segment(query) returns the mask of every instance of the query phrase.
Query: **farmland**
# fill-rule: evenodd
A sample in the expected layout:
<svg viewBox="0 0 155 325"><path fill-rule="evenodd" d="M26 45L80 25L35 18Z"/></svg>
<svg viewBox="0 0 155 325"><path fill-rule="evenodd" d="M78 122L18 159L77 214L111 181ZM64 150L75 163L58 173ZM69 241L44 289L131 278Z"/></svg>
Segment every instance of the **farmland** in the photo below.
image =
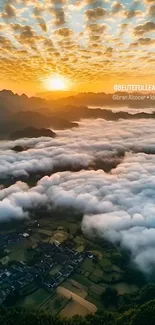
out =
<svg viewBox="0 0 155 325"><path fill-rule="evenodd" d="M30 309L37 308L38 308L52 295L45 290L43 289L39 289L29 295L21 299L17 302L17 306L18 306Z"/></svg>
<svg viewBox="0 0 155 325"><path fill-rule="evenodd" d="M60 295L64 296L70 300L69 304L61 311L60 315L64 317L71 317L77 314L82 315L80 316L85 316L88 314L94 314L97 310L96 306L86 300L80 296L67 289L62 287L58 287L57 291Z"/></svg>
<svg viewBox="0 0 155 325"><path fill-rule="evenodd" d="M60 218L53 219L47 218L43 218L31 225L27 231L29 236L18 242L9 244L6 251L6 256L1 259L1 264L9 265L14 262L22 262L32 267L42 259L43 264L38 264L38 269L46 264L45 260L50 262L50 254L47 250L43 253L42 248L44 245L55 245L55 243L63 247L67 243L71 250L75 250L79 254L83 254L84 258L79 264L74 267L74 271L65 276L62 273L62 267L61 256L58 263L45 272L44 279L42 275L37 282L33 282L22 289L22 295L16 302L16 306L21 306L28 309L36 309L49 312L55 315L60 314L61 317L70 317L76 314L84 316L90 313L94 313L96 309L104 308L102 296L107 287L116 288L118 295L135 291L138 287L133 283L126 283L126 270L121 262L122 256L119 249L106 243L103 245L96 241L94 242L88 238L84 237L80 228L80 220L69 217L64 219ZM49 283L53 283L55 277L59 277L60 286L56 289L51 288Z"/></svg>

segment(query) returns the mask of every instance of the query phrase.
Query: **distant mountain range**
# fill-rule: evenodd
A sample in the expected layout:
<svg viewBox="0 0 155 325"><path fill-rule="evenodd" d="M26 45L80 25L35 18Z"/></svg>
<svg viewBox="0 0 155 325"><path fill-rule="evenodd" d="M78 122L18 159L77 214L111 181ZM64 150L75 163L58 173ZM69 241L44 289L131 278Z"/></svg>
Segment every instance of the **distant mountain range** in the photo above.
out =
<svg viewBox="0 0 155 325"><path fill-rule="evenodd" d="M24 128L24 129L13 132L10 136L11 137L9 138L14 140L20 138L32 138L45 137L49 137L53 138L56 137L56 133L49 129L41 128L43 129L37 129L33 127L27 127L29 128Z"/></svg>
<svg viewBox="0 0 155 325"><path fill-rule="evenodd" d="M76 127L79 125L76 123L74 123L59 115L54 107L55 101L48 101L44 99L40 98L34 97L29 98L24 94L20 96L8 90L0 91L0 134L1 138L6 138L12 133L27 127L42 128L66 129L69 128Z"/></svg>
<svg viewBox="0 0 155 325"><path fill-rule="evenodd" d="M148 94L134 93L130 94L125 92L121 92L107 94L103 92L99 93L94 93L91 92L87 93L80 93L74 96L71 96L59 99L56 102L57 104L65 106L71 105L75 106L79 106L100 107L109 107L111 108L116 107L143 108L150 108L155 107L155 94ZM143 95L147 97L143 100L137 100L138 95L139 96L143 96ZM126 99L119 99L118 100L119 96L123 96L128 98ZM128 100L129 95L133 97L132 100ZM117 95L118 95L117 100L112 96Z"/></svg>
<svg viewBox="0 0 155 325"><path fill-rule="evenodd" d="M72 91L50 91L46 92L42 92L37 94L37 97L39 97L49 100L55 100L63 98L72 97L70 96L75 96L79 93L78 92Z"/></svg>
<svg viewBox="0 0 155 325"><path fill-rule="evenodd" d="M100 108L92 109L86 106L105 107L120 107L124 107L126 106L136 108L144 108L155 107L155 100L146 99L142 101L136 100L129 101L119 100L113 100L112 94L98 93L83 93L73 96L56 100L48 100L37 97L28 97L24 94L20 96L8 90L0 91L0 134L1 138L6 138L12 133L22 129L30 127L37 128L68 129L69 128L77 127L78 125L77 121L83 118L102 118L108 120L128 119L151 118L155 118L155 113L150 114L142 112L135 114L134 115L124 111L114 112L109 109L102 109ZM124 96L129 94L123 93Z"/></svg>

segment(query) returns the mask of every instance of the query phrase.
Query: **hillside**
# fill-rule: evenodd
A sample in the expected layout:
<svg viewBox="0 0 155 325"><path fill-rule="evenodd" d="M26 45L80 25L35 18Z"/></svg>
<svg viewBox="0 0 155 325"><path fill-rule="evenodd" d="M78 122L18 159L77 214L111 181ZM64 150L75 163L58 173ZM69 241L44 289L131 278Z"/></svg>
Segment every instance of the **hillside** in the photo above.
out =
<svg viewBox="0 0 155 325"><path fill-rule="evenodd" d="M50 129L46 129L42 128L43 129L37 129L32 127L28 127L30 128L27 128L13 132L10 136L10 139L13 140L20 138L31 138L35 137L33 138L44 137L52 137L50 138L56 137L56 133L55 133L51 130Z"/></svg>

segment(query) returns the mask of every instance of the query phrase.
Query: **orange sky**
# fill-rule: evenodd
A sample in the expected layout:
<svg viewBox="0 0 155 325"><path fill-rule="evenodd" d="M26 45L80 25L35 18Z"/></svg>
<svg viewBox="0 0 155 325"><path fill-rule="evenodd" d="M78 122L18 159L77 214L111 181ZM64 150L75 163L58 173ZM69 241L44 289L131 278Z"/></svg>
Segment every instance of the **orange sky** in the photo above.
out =
<svg viewBox="0 0 155 325"><path fill-rule="evenodd" d="M33 95L39 92L50 90L47 84L46 80L56 75L67 79L67 86L65 90L81 91L108 92L113 92L113 84L131 84L138 83L153 84L155 75L154 51L155 47L155 26L154 17L155 9L154 0L122 0L120 1L102 0L12 0L11 2L6 0L1 0L0 13L0 89L10 89L16 92L21 93L25 92L29 95Z"/></svg>

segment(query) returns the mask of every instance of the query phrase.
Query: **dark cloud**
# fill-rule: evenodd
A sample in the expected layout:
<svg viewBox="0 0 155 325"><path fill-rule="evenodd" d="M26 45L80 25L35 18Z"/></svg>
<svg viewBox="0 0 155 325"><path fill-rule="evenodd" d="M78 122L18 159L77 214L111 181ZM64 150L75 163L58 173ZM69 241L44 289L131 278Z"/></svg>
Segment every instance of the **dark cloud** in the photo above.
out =
<svg viewBox="0 0 155 325"><path fill-rule="evenodd" d="M103 24L100 24L94 23L92 24L88 24L86 27L86 31L88 32L89 36L90 45L93 43L91 42L98 41L98 46L100 41L102 37L102 36L107 29L107 25Z"/></svg>
<svg viewBox="0 0 155 325"><path fill-rule="evenodd" d="M26 25L28 26L23 26L20 30L21 34L20 35L21 39L29 39L34 38L34 32L32 28L31 27L31 26Z"/></svg>
<svg viewBox="0 0 155 325"><path fill-rule="evenodd" d="M142 12L139 10L135 10L137 9L133 10L135 9L131 10L128 10L124 12L125 18L130 20L131 19L138 16L142 15Z"/></svg>
<svg viewBox="0 0 155 325"><path fill-rule="evenodd" d="M49 8L50 13L51 13L54 18L54 21L53 22L55 26L60 26L66 23L66 14L64 5L67 4L67 1L63 0L57 0L59 1L53 0L51 1L52 7Z"/></svg>
<svg viewBox="0 0 155 325"><path fill-rule="evenodd" d="M62 28L60 29L59 29L55 31L55 35L66 38L73 36L73 31L71 29L67 28Z"/></svg>
<svg viewBox="0 0 155 325"><path fill-rule="evenodd" d="M9 51L13 51L15 48L10 40L2 36L0 36L0 43L1 51L3 49Z"/></svg>
<svg viewBox="0 0 155 325"><path fill-rule="evenodd" d="M107 13L105 9L101 7L98 7L94 9L88 9L85 13L86 19L89 20L98 20L103 19L106 15Z"/></svg>
<svg viewBox="0 0 155 325"><path fill-rule="evenodd" d="M104 3L104 1L102 0L77 0L75 6L76 4L76 7L82 8L86 6L89 6L91 8L95 8L96 6L99 7L103 5Z"/></svg>
<svg viewBox="0 0 155 325"><path fill-rule="evenodd" d="M153 5L149 7L148 12L148 16L152 18L155 18L155 5Z"/></svg>
<svg viewBox="0 0 155 325"><path fill-rule="evenodd" d="M154 2L154 0L144 0L146 4L153 4Z"/></svg>
<svg viewBox="0 0 155 325"><path fill-rule="evenodd" d="M147 45L151 45L155 43L155 40L150 38L140 38L137 40L140 45L145 45L143 46Z"/></svg>
<svg viewBox="0 0 155 325"><path fill-rule="evenodd" d="M114 1L112 4L111 10L112 14L115 14L123 10L124 6L122 5L123 4L118 1Z"/></svg>
<svg viewBox="0 0 155 325"><path fill-rule="evenodd" d="M35 33L35 32L31 26L27 25L24 26L20 24L11 24L12 29L16 32L15 36L18 41L22 44L29 45L32 49L36 50L37 49L36 45L36 41L38 38Z"/></svg>
<svg viewBox="0 0 155 325"><path fill-rule="evenodd" d="M45 32L47 31L47 26L45 21L43 17L42 16L43 10L40 9L36 7L34 9L34 15L38 22L42 30Z"/></svg>
<svg viewBox="0 0 155 325"><path fill-rule="evenodd" d="M54 17L54 24L55 26L59 26L65 24L66 21L65 12L63 8L51 8L50 11Z"/></svg>
<svg viewBox="0 0 155 325"><path fill-rule="evenodd" d="M107 29L107 25L103 24L100 24L94 23L92 24L88 24L86 30L87 28L87 31L91 33L95 33L96 35L100 35Z"/></svg>
<svg viewBox="0 0 155 325"><path fill-rule="evenodd" d="M62 5L68 2L66 1L68 0L50 0L50 3L54 5Z"/></svg>
<svg viewBox="0 0 155 325"><path fill-rule="evenodd" d="M4 12L2 13L2 17L5 19L9 19L17 17L16 16L16 9L12 4L8 3L4 6Z"/></svg>
<svg viewBox="0 0 155 325"><path fill-rule="evenodd" d="M44 41L44 45L46 49L47 50L51 51L52 49L52 52L55 48L52 40L48 38L45 38Z"/></svg>
<svg viewBox="0 0 155 325"><path fill-rule="evenodd" d="M139 25L134 28L134 34L137 36L142 35L149 32L155 31L155 23L153 22L146 22L146 23Z"/></svg>
<svg viewBox="0 0 155 325"><path fill-rule="evenodd" d="M107 47L106 51L105 52L106 55L111 56L113 52L113 48L111 47Z"/></svg>

